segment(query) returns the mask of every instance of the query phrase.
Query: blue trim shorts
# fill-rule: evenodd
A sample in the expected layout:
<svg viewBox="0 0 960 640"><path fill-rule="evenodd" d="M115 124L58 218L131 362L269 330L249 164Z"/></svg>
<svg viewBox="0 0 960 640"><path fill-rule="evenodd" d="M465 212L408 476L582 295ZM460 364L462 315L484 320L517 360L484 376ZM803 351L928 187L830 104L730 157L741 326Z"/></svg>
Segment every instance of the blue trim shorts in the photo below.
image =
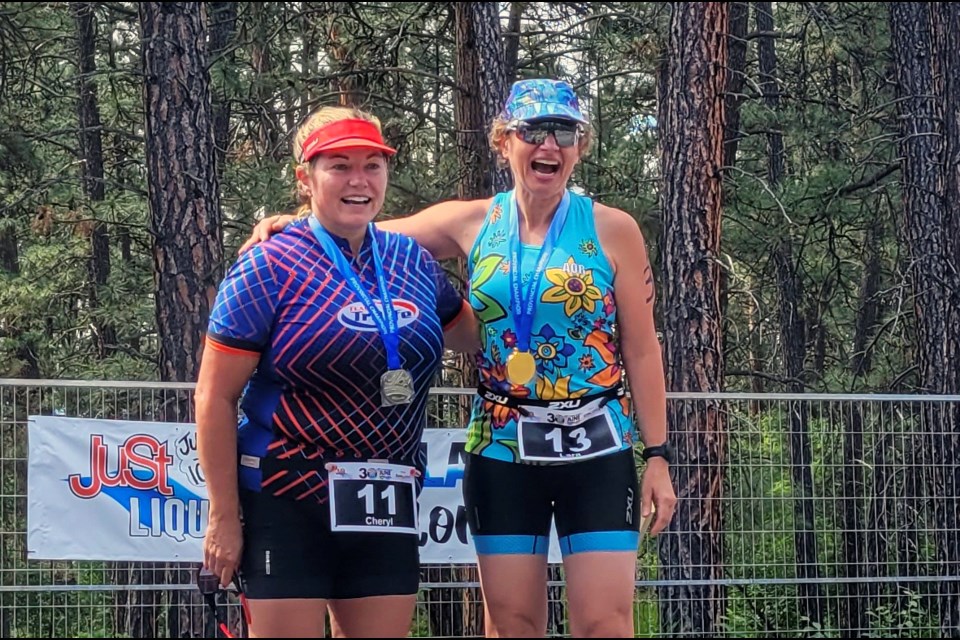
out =
<svg viewBox="0 0 960 640"><path fill-rule="evenodd" d="M554 518L562 555L595 551L636 551L639 543L641 504L634 450L626 450L585 460L553 465L535 465L502 461L471 454L465 460L463 487L468 524L477 554L548 554L551 522Z"/></svg>

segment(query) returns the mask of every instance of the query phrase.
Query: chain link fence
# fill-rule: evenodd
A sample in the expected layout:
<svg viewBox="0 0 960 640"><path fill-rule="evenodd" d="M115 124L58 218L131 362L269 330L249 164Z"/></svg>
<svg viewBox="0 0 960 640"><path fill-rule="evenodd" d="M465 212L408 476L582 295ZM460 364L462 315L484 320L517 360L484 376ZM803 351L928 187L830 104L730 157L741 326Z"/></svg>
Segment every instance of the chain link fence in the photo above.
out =
<svg viewBox="0 0 960 640"><path fill-rule="evenodd" d="M671 529L656 538L643 538L639 551L635 606L636 632L642 637L957 637L960 633L958 494L960 469L955 457L960 426L960 397L869 395L669 394L672 438L680 456L673 468L679 501ZM193 422L192 384L0 380L0 637L215 637L215 622L193 585L193 564L26 561L27 420L33 414L109 419ZM424 566L413 636L464 637L483 636L483 610L475 566ZM463 427L472 390L437 388L431 396L427 427ZM551 566L549 578L549 635L569 636L562 568ZM234 630L239 628L240 612L233 594L222 595L220 612ZM77 535L84 535L84 522L76 522Z"/></svg>

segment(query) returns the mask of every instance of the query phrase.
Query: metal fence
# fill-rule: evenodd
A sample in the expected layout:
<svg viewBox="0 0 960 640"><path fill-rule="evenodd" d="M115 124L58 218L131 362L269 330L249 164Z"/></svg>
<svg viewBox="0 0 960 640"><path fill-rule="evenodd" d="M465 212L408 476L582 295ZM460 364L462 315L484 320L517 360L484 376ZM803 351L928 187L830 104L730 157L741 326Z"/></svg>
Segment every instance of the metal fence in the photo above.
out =
<svg viewBox="0 0 960 640"><path fill-rule="evenodd" d="M960 635L958 494L960 467L954 457L960 425L960 396L669 394L672 436L681 458L673 467L680 501L670 530L654 539L644 538L639 552L635 607L636 630L639 636L820 637L935 637ZM192 384L0 380L0 637L213 637L215 626L194 589L189 564L26 561L27 416L38 414L138 420L192 421ZM483 633L482 604L474 567L429 565L422 570L422 588L412 636L474 637ZM471 390L442 388L431 394L429 426L460 426ZM549 593L550 635L568 636L562 569L551 567ZM237 604L228 597L222 609L234 627L240 622Z"/></svg>

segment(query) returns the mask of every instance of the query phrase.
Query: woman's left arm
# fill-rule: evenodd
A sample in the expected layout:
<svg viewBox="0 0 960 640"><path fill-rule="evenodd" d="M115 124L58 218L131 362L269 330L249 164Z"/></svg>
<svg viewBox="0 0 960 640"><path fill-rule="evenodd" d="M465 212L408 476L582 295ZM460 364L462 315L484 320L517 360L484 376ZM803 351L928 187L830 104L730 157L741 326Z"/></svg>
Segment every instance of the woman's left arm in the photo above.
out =
<svg viewBox="0 0 960 640"><path fill-rule="evenodd" d="M623 362L627 374L632 401L638 417L642 441L646 447L667 444L666 397L662 350L657 335L654 319L655 286L643 236L637 222L627 212L597 204L597 226L600 242L614 269L614 296L617 307L617 323ZM641 492L643 518L648 517L654 504L656 519L649 532L655 536L668 525L673 515L676 499L669 472L669 463L663 457L652 457L646 463Z"/></svg>

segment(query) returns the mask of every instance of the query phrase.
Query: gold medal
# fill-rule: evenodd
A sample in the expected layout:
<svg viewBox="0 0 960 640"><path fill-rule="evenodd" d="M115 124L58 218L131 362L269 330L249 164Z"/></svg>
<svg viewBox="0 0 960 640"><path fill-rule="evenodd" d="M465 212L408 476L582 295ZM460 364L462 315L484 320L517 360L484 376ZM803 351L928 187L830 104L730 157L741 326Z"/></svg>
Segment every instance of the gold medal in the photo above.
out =
<svg viewBox="0 0 960 640"><path fill-rule="evenodd" d="M533 355L527 351L520 351L516 349L508 356L506 365L507 375L510 382L516 385L524 385L530 382L534 378L536 371L536 365Z"/></svg>

